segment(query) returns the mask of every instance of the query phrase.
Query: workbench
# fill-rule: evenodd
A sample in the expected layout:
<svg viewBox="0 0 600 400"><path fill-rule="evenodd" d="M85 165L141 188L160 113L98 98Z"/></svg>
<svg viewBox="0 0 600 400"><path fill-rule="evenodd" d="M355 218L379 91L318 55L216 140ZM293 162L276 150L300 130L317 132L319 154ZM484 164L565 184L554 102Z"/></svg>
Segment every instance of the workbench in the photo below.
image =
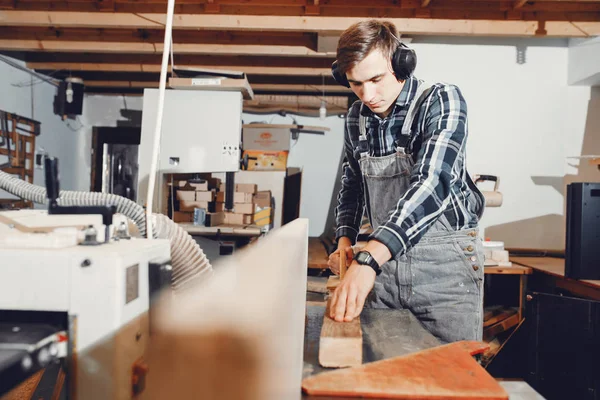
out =
<svg viewBox="0 0 600 400"><path fill-rule="evenodd" d="M516 264L531 268L534 272L533 278L540 284L550 288L561 289L571 293L576 296L593 300L600 301L600 280L581 280L565 278L565 261L563 258L543 257L511 257L510 261Z"/></svg>
<svg viewBox="0 0 600 400"><path fill-rule="evenodd" d="M360 316L363 333L363 363L367 363L397 356L405 355L441 345L438 339L425 330L413 314L409 310L364 309ZM307 324L304 341L304 359L303 378L330 370L322 367L318 364L319 342L325 307L316 305L307 305ZM539 400L543 398L524 381L498 381L508 393L511 400ZM341 397L330 398L302 395L303 400L317 400L334 399L339 400L350 399Z"/></svg>

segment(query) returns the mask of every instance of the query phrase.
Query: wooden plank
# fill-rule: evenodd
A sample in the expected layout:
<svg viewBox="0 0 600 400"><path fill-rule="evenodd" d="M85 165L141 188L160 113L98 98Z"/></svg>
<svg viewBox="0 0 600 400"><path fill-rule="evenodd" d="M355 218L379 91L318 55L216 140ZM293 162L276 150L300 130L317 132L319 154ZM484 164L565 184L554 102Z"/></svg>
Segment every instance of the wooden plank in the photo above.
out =
<svg viewBox="0 0 600 400"><path fill-rule="evenodd" d="M139 64L123 63L88 63L56 62L28 62L26 67L36 70L60 70L81 71L114 72L160 72L160 64L147 64L143 63ZM330 72L331 68L289 67L247 66L234 65L236 66L223 65L218 68L224 70L236 70L244 72L248 74L275 75L320 75ZM195 69L214 69L215 65L186 65L184 66ZM171 69L169 66L169 73Z"/></svg>
<svg viewBox="0 0 600 400"><path fill-rule="evenodd" d="M495 305L493 306L485 307L484 312L483 320L485 321L501 312L503 308L503 307L499 305Z"/></svg>
<svg viewBox="0 0 600 400"><path fill-rule="evenodd" d="M506 319L518 313L518 310L515 308L506 308L501 310L489 319L484 319L483 327L485 328L489 326L493 325Z"/></svg>
<svg viewBox="0 0 600 400"><path fill-rule="evenodd" d="M282 15L275 18L266 18L262 15L226 15L176 14L173 23L174 29L245 30L332 33L340 33L354 23L364 19L361 17L291 16ZM158 13L109 13L46 11L26 11L3 10L0 14L0 25L10 26L72 27L95 28L111 28L158 29L164 26L167 15ZM510 21L446 19L391 18L391 22L400 28L403 33L409 35L459 35L482 36L534 36L537 28L537 21ZM570 22L558 21L548 21L546 25L547 35L561 37L585 37L593 35L600 31L600 22L590 21L575 27Z"/></svg>
<svg viewBox="0 0 600 400"><path fill-rule="evenodd" d="M0 26L0 38L4 39L29 40L38 40L85 41L96 42L100 41L109 42L123 42L162 43L164 39L164 29L146 29L142 31L135 29L60 28L51 29L43 27L8 27ZM174 30L172 39L174 43L219 44L293 46L301 46L316 49L317 41L317 35L306 32L278 32L234 31L226 32L219 30Z"/></svg>
<svg viewBox="0 0 600 400"><path fill-rule="evenodd" d="M486 327L483 331L483 340L489 340L494 337L501 333L506 331L511 328L517 325L520 321L518 312L511 316L500 321L493 325Z"/></svg>
<svg viewBox="0 0 600 400"><path fill-rule="evenodd" d="M518 265L514 265L509 267L489 266L486 266L484 269L485 274L491 274L512 275L527 275L532 274L533 270L529 267L522 266Z"/></svg>
<svg viewBox="0 0 600 400"><path fill-rule="evenodd" d="M362 357L363 339L360 318L356 318L352 321L348 322L338 322L330 318L331 297L327 302L319 344L319 364L324 367L331 367L335 368L356 366L362 364Z"/></svg>
<svg viewBox="0 0 600 400"><path fill-rule="evenodd" d="M303 348L306 307L306 272L308 237L308 220L298 219L272 232L245 250L219 260L214 264L215 273L210 280L191 286L171 299L161 298L156 308L148 366L153 378L146 380L145 398L152 400L169 398L184 399L195 393L206 399L278 399L291 398L300 394L303 363Z"/></svg>
<svg viewBox="0 0 600 400"><path fill-rule="evenodd" d="M308 268L323 269L328 269L328 255L324 245L318 237L309 237L308 252Z"/></svg>
<svg viewBox="0 0 600 400"><path fill-rule="evenodd" d="M36 389L40 381L45 370L43 369L34 374L26 380L1 397L0 396L0 400L30 400Z"/></svg>
<svg viewBox="0 0 600 400"><path fill-rule="evenodd" d="M209 90L218 91L222 90L227 91L241 91L244 99L251 100L254 96L253 91L247 79L222 79L218 80L212 79L209 80L216 82L212 84L201 83L197 84L195 79L191 78L181 78L171 77L168 82L168 86L176 89L199 90Z"/></svg>
<svg viewBox="0 0 600 400"><path fill-rule="evenodd" d="M91 80L85 80L85 86L90 87L103 87L126 88L157 88L159 84L158 82L150 81L127 81L129 80L117 81ZM286 93L293 92L321 92L322 88L311 85L275 84L252 84L252 89L257 91L280 92ZM331 93L342 93L346 92L349 94L350 90L341 86L326 86L325 91Z"/></svg>
<svg viewBox="0 0 600 400"><path fill-rule="evenodd" d="M600 290L600 280L576 280L565 278L564 272L565 270L565 260L561 258L545 257L511 257L510 260L515 263L533 268L534 270L546 273L565 280L572 281L581 285L591 287Z"/></svg>
<svg viewBox="0 0 600 400"><path fill-rule="evenodd" d="M486 370L482 368L472 356L483 353L490 346L480 342L457 342L432 348L407 355L369 363L356 367L321 373L303 380L302 388L308 395L409 399L508 399L508 394Z"/></svg>
<svg viewBox="0 0 600 400"><path fill-rule="evenodd" d="M516 0L514 4L514 9L518 9L522 7L523 7L523 5L529 1L531 0Z"/></svg>
<svg viewBox="0 0 600 400"><path fill-rule="evenodd" d="M335 291L340 282L340 277L335 275L332 275L328 277L327 286L326 284L327 289L331 292Z"/></svg>
<svg viewBox="0 0 600 400"><path fill-rule="evenodd" d="M163 43L110 42L106 41L81 41L69 40L65 41L55 40L0 39L0 49L15 51L30 51L34 50L41 51L80 52L117 53L142 54L163 54ZM252 45L220 44L173 43L173 50L175 54L242 55L283 56L283 57L292 56L332 57L333 54L317 52L304 46L292 46Z"/></svg>

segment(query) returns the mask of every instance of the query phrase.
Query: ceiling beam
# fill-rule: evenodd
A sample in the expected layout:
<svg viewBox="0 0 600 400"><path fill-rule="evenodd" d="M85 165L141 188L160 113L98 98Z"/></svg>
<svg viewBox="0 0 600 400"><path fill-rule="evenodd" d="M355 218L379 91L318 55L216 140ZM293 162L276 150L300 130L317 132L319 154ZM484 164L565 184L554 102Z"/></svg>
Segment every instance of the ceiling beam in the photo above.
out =
<svg viewBox="0 0 600 400"><path fill-rule="evenodd" d="M164 29L130 29L70 28L46 27L16 27L0 26L0 39L27 40L55 40L121 42L162 43L164 39ZM173 43L218 44L290 46L303 46L316 51L319 38L317 34L306 32L266 32L207 30L173 30Z"/></svg>
<svg viewBox="0 0 600 400"><path fill-rule="evenodd" d="M297 32L340 33L353 23L364 19L362 18L339 17L281 16L271 17L248 15L221 15L179 14L174 17L174 29L190 29L231 30L247 30ZM6 10L0 12L0 26L20 26L110 28L160 29L164 24L166 14L101 13L87 12L59 12L33 11L27 12ZM403 34L422 35L459 35L482 36L535 36L537 25L536 21L505 21L398 18L389 18L400 30ZM546 28L547 36L568 37L582 37L600 34L600 22L588 22L587 27L588 31L583 32L575 27L569 22L552 21L544 15L543 20L548 21Z"/></svg>
<svg viewBox="0 0 600 400"><path fill-rule="evenodd" d="M0 50L21 51L50 51L73 52L117 53L140 54L162 54L163 48L163 43L139 43L117 42L104 42L48 40L30 40L0 39ZM284 56L334 57L336 53L320 53L302 46L280 46L256 45L211 44L173 43L174 54L237 55Z"/></svg>
<svg viewBox="0 0 600 400"><path fill-rule="evenodd" d="M301 56L287 57L277 57L229 55L174 54L175 65L202 65L220 68L224 65L242 67L250 66L259 67L283 67L288 68L292 67L325 68L330 69L335 57L330 58ZM108 54L99 53L49 52L30 51L26 52L7 51L8 55L27 62L39 62L82 63L103 64L107 63L126 64L145 64L160 65L162 60L162 54L134 54L122 53L115 57Z"/></svg>
<svg viewBox="0 0 600 400"><path fill-rule="evenodd" d="M252 91L285 92L305 92L322 94L323 87L312 85L282 84L251 84ZM109 81L89 80L84 82L84 86L89 87L123 88L153 88L158 87L158 82L146 81ZM325 86L324 90L326 94L337 93L351 93L350 89L340 86Z"/></svg>
<svg viewBox="0 0 600 400"><path fill-rule="evenodd" d="M147 72L156 73L160 72L160 64L130 64L108 63L63 63L57 62L53 63L35 62L27 62L27 67L34 70L42 70L57 71L61 70L70 71L86 71L109 72ZM185 65L185 67L200 69L208 69L239 70L247 74L304 76L303 75L328 75L332 72L330 68L289 67L242 66L237 65L233 66L224 65L217 67L213 65Z"/></svg>

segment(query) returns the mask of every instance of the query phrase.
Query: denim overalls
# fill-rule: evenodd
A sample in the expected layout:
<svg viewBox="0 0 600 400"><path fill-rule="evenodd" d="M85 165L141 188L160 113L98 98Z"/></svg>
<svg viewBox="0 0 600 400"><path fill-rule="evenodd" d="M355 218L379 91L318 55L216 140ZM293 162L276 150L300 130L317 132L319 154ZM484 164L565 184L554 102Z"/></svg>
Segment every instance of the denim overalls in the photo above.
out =
<svg viewBox="0 0 600 400"><path fill-rule="evenodd" d="M428 230L416 245L407 252L385 263L382 267L382 272L376 279L374 287L367 298L365 306L372 308L408 309L420 320L427 330L444 342L463 340L482 340L484 262L483 247L476 228L455 231L443 213ZM411 155L406 153L406 148L398 148L395 154L382 157L369 156L366 119L361 112L359 120L359 145L354 151L360 155L359 163L363 179L366 209L373 230L387 221L392 210L410 186L410 176L414 162ZM427 97L429 85L421 83L411 104L402 127L402 136L410 138L413 122L419 111L421 100Z"/></svg>

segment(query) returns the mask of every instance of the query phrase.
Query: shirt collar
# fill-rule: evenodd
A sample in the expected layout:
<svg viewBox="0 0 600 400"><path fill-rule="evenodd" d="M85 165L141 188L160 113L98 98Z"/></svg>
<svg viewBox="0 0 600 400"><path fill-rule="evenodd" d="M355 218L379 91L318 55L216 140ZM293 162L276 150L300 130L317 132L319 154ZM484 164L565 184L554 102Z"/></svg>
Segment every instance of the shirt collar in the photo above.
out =
<svg viewBox="0 0 600 400"><path fill-rule="evenodd" d="M388 116L388 117L394 114L398 110L402 109L413 101L414 97L415 97L419 81L416 77L410 76L405 82L397 99L391 113ZM380 118L375 114L367 107L363 104L361 112L362 115L371 117Z"/></svg>

